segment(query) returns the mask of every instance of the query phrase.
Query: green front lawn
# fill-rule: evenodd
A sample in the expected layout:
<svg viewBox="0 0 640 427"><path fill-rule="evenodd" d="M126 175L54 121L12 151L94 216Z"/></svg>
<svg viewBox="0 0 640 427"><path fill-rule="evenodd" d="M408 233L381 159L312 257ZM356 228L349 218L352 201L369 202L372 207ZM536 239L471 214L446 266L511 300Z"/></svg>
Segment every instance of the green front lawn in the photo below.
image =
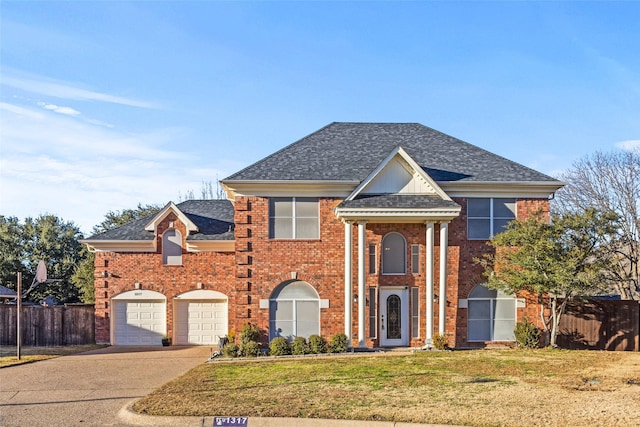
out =
<svg viewBox="0 0 640 427"><path fill-rule="evenodd" d="M314 358L240 361L217 361L201 365L137 402L134 407L136 411L149 414L170 415L277 417L303 417L394 421L484 426L579 425L640 425L640 353L549 350L478 350L446 352L419 352L411 354L395 354L326 356Z"/></svg>

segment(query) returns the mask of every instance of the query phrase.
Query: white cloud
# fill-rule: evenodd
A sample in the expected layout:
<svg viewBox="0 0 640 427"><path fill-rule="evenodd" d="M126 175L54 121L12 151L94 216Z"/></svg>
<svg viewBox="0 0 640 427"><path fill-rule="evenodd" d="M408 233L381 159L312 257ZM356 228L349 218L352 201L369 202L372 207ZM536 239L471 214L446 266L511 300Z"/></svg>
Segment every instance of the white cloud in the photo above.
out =
<svg viewBox="0 0 640 427"><path fill-rule="evenodd" d="M66 114L55 114L55 108L41 109L34 106L30 108L9 103L0 103L2 122L2 156L0 160L0 213L22 219L45 213L55 214L67 221L74 221L86 235L93 226L101 222L108 211L135 207L139 203L165 203L170 200L177 201L179 195L193 189L197 193L203 180L215 180L216 176L224 177L228 173L213 168L202 153L193 153L181 142L189 139L189 131L178 128L167 128L135 133L91 124Z"/></svg>
<svg viewBox="0 0 640 427"><path fill-rule="evenodd" d="M3 69L2 85L41 95L70 100L87 101L98 101L129 106L143 108L156 109L160 106L150 102L129 98L103 93L92 90L79 87L81 85L54 80L39 76L25 74L27 73Z"/></svg>
<svg viewBox="0 0 640 427"><path fill-rule="evenodd" d="M70 107L64 107L53 104L43 103L45 102L39 102L38 105L47 110L53 111L57 113L72 116L77 116L81 114L80 112Z"/></svg>
<svg viewBox="0 0 640 427"><path fill-rule="evenodd" d="M627 151L640 150L640 139L636 140L628 140L619 142L615 144L616 147Z"/></svg>

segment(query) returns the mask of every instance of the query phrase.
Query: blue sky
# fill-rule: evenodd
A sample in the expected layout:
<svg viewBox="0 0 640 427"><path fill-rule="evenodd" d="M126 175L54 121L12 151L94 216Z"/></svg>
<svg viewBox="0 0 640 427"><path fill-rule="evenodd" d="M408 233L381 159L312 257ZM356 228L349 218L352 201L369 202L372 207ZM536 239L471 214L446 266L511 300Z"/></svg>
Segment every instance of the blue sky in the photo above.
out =
<svg viewBox="0 0 640 427"><path fill-rule="evenodd" d="M187 1L33 2L4 0L0 4L0 213L22 219L48 212L75 223L87 234L109 211L135 207L139 202L164 204L192 190L198 193L202 182L223 178L333 121L419 122L551 175L555 175L590 153L640 146L640 2L321 2L191 2Z"/></svg>

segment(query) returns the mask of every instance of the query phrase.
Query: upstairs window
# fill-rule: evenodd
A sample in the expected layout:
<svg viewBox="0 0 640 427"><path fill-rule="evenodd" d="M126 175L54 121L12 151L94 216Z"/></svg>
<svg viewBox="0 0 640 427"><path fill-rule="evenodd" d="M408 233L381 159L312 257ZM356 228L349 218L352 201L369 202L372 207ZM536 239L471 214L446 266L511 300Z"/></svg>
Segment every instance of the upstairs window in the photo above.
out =
<svg viewBox="0 0 640 427"><path fill-rule="evenodd" d="M412 244L411 247L411 265L412 273L415 274L419 274L420 272L420 256L419 245L417 244Z"/></svg>
<svg viewBox="0 0 640 427"><path fill-rule="evenodd" d="M369 247L369 274L376 274L376 266L377 262L376 253L376 245L374 244L370 244Z"/></svg>
<svg viewBox="0 0 640 427"><path fill-rule="evenodd" d="M162 240L162 250L163 264L168 265L182 265L182 237L180 231L173 229L168 229L164 234Z"/></svg>
<svg viewBox="0 0 640 427"><path fill-rule="evenodd" d="M382 257L382 274L406 274L406 242L404 237L399 233L393 232L386 235L383 239L382 244L383 248Z"/></svg>
<svg viewBox="0 0 640 427"><path fill-rule="evenodd" d="M516 200L511 198L470 198L467 202L468 232L468 240L488 240L494 235L504 231L508 223L516 218Z"/></svg>
<svg viewBox="0 0 640 427"><path fill-rule="evenodd" d="M276 239L319 239L319 203L317 198L300 198L294 197L292 198L271 198L269 202L269 237Z"/></svg>

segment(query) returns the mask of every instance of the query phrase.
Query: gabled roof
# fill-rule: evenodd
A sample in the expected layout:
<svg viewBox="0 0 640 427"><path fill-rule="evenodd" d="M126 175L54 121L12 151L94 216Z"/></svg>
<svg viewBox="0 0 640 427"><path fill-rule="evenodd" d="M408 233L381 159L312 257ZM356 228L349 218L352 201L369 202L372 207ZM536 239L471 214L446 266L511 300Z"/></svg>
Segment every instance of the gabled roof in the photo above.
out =
<svg viewBox="0 0 640 427"><path fill-rule="evenodd" d="M362 194L377 194L369 189L374 185L377 178L393 167L394 164L398 165L395 170L389 174L396 174L396 179L391 178L396 182L390 184L393 188L391 194L417 192L421 194L429 194L433 193L443 200L452 200L423 169L410 157L402 147L396 147L360 184L346 199L348 201L353 200ZM397 182L398 173L397 169L402 169L400 173L407 176L404 181ZM413 191L403 188L397 188L408 186L417 181L419 182L413 185ZM383 194L389 194L388 190ZM387 190L392 189L387 186ZM420 190L416 187L422 187Z"/></svg>
<svg viewBox="0 0 640 427"><path fill-rule="evenodd" d="M222 182L228 185L244 181L336 181L361 182L397 147L401 146L412 159L437 182L502 183L512 182L527 183L540 183L561 186L560 182L546 175L448 135L417 123L332 123L323 128L230 176Z"/></svg>
<svg viewBox="0 0 640 427"><path fill-rule="evenodd" d="M169 202L161 211L157 213L145 227L145 230L148 231L154 232L159 224L165 217L171 213L175 214L186 227L189 234L199 231L197 226L191 221L189 217L184 214L173 202Z"/></svg>
<svg viewBox="0 0 640 427"><path fill-rule="evenodd" d="M188 200L177 205L170 203L158 214L135 220L122 226L87 238L82 242L103 241L153 241L155 237L154 230L148 230L147 225L155 223L156 218L162 218L167 211L177 209L188 220L191 225L197 229L187 236L187 241L222 240L234 240L233 226L234 216L234 208L229 200Z"/></svg>

